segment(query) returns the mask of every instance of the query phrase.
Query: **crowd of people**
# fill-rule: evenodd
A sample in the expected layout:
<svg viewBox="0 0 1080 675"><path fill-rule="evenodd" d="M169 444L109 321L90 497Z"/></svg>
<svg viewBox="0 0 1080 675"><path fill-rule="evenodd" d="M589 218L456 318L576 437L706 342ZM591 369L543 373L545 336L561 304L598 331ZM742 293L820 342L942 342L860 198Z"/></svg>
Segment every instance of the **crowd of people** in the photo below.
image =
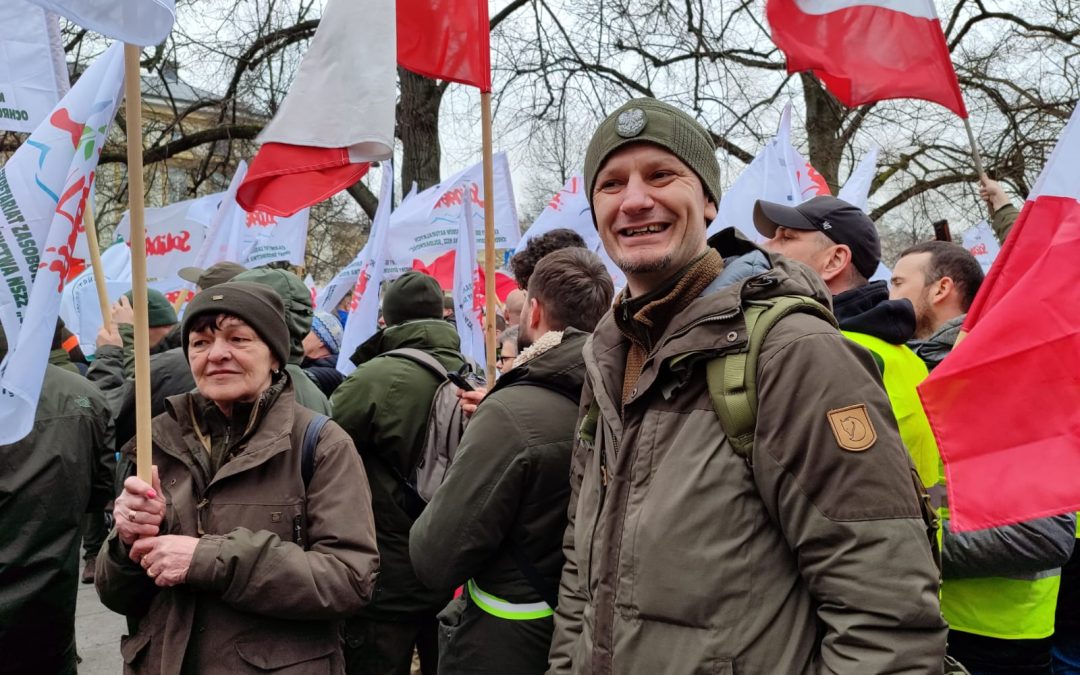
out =
<svg viewBox="0 0 1080 675"><path fill-rule="evenodd" d="M714 141L693 116L655 99L634 99L603 120L587 147L584 180L599 238L628 283L617 290L601 259L571 230L556 230L530 240L509 262L518 286L500 308L496 381L482 382L482 367L463 356L444 292L432 277L411 271L385 285L379 330L349 356L356 369L346 377L337 368L345 315L313 311L310 292L293 272L225 263L184 272L199 288L179 318L165 297L150 291L152 480L136 477L133 315L130 295L118 299L89 366L64 327L58 324L32 433L0 451L0 673L75 673L77 664L74 618L81 541L85 551L81 577L129 627L118 648L129 673L346 673L350 675L711 673L883 673L1080 674L1080 591L1076 517L1069 514L974 532L951 532L944 467L915 388L952 351L984 273L970 252L951 242L927 241L902 252L889 283L870 280L882 259L877 229L863 210L825 195L796 206L758 201L753 224L766 242L760 247L730 229L705 237L721 197ZM998 183L981 186L1002 239L1018 215Z"/></svg>

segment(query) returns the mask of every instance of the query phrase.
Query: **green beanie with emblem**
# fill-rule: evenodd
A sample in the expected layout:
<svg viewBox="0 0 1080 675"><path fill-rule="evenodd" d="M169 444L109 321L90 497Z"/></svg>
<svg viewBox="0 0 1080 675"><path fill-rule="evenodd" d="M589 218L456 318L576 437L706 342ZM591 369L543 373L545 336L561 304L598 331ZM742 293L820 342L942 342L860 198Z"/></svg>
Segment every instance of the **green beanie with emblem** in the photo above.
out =
<svg viewBox="0 0 1080 675"><path fill-rule="evenodd" d="M591 206L596 177L608 157L615 151L628 144L646 142L662 147L676 156L698 176L708 197L718 206L720 200L719 167L715 152L716 147L710 133L689 114L671 105L653 98L638 98L624 104L605 119L593 135L586 152L584 167L587 194Z"/></svg>
<svg viewBox="0 0 1080 675"><path fill-rule="evenodd" d="M147 310L148 322L148 326L152 328L155 327L170 326L178 323L178 319L172 305L162 293L156 290L147 288L148 305ZM129 290L124 294L127 298L129 303L133 303L133 290Z"/></svg>

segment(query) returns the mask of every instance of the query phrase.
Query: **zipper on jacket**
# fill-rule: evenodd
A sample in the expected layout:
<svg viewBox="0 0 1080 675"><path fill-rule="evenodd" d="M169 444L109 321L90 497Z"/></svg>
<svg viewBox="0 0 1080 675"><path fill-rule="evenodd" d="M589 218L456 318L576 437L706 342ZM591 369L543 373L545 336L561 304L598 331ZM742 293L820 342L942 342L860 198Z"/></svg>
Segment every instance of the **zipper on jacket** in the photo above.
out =
<svg viewBox="0 0 1080 675"><path fill-rule="evenodd" d="M209 503L209 498L204 498L196 504L197 527L197 531L200 537L206 534L203 525L203 510Z"/></svg>

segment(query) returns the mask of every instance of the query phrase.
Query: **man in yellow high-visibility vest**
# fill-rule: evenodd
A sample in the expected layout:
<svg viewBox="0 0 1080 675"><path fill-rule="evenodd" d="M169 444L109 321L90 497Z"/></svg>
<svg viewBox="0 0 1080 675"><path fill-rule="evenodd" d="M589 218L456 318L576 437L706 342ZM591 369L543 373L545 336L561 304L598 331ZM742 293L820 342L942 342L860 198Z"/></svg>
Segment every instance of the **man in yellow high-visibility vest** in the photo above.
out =
<svg viewBox="0 0 1080 675"><path fill-rule="evenodd" d="M904 441L944 523L942 535L942 611L950 626L948 653L963 663L974 675L1014 673L1050 675L1050 641L1061 566L1072 551L1075 521L1069 516L1033 521L1014 526L958 535L949 531L943 472L938 451L915 388L928 374L927 366L905 343L915 338L918 326L928 338L957 318L951 307L966 311L981 280L965 280L970 293L958 302L960 272L939 273L952 249L930 246L906 252L896 266L897 289L891 297L885 281L868 282L880 261L880 245L874 224L860 209L833 197L817 197L795 208L760 201L755 211L755 224L761 233L772 238L765 247L805 263L821 276L833 294L834 312L845 336L870 350L878 364Z"/></svg>
<svg viewBox="0 0 1080 675"><path fill-rule="evenodd" d="M1018 525L960 534L944 531L942 553L943 571L942 610L950 625L950 652L975 672L1007 670L1028 673L1050 673L1051 639L1055 631L1055 611L1061 579L1061 568L1073 547L1075 520L1072 515L1029 521ZM916 312L916 340L910 344L931 369L946 358L955 343L964 318L983 280L983 271L971 252L955 243L932 241L915 245L904 251L894 267L890 299L910 299ZM942 510L947 524L948 508Z"/></svg>

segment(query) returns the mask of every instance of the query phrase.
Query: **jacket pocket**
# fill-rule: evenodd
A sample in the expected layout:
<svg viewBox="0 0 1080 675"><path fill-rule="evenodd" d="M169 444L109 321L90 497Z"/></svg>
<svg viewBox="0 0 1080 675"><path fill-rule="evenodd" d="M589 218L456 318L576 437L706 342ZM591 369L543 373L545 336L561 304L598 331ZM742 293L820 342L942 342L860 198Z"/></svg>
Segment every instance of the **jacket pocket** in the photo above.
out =
<svg viewBox="0 0 1080 675"><path fill-rule="evenodd" d="M125 665L124 670L125 673L136 673L142 670L146 670L145 666L146 654L149 650L150 641L152 636L148 633L138 633L135 635L126 635L121 637L120 644L121 655Z"/></svg>
<svg viewBox="0 0 1080 675"><path fill-rule="evenodd" d="M293 675L321 675L330 673L333 654L341 648L336 640L277 635L272 637L266 636L238 640L236 644L237 653L244 662L258 670Z"/></svg>

